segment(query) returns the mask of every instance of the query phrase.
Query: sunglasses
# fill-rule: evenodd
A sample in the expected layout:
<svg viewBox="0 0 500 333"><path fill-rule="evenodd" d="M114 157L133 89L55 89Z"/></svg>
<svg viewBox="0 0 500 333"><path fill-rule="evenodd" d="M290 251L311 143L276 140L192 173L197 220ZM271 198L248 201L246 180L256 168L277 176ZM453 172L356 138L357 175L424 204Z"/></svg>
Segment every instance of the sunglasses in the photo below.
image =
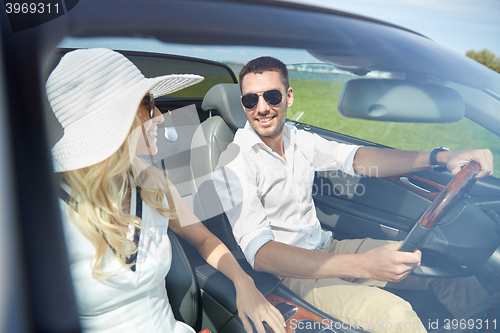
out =
<svg viewBox="0 0 500 333"><path fill-rule="evenodd" d="M241 102L244 108L248 110L254 109L257 105L259 100L259 96L262 95L264 99L269 105L273 106L277 106L282 102L283 94L280 90L275 89L271 89L260 93L250 93L246 94L241 97Z"/></svg>
<svg viewBox="0 0 500 333"><path fill-rule="evenodd" d="M141 106L142 105L149 110L150 110L149 113L150 118L153 119L154 117L154 108L155 110L154 98L152 94L147 94L149 95L144 96L141 102Z"/></svg>

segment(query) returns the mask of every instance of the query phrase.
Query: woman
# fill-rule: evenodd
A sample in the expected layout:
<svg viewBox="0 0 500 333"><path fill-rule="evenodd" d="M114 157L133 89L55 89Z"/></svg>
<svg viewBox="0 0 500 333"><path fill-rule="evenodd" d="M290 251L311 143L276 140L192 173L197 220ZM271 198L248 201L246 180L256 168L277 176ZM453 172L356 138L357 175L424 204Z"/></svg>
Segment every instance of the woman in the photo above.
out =
<svg viewBox="0 0 500 333"><path fill-rule="evenodd" d="M59 173L61 186L68 198L60 201L71 272L81 324L84 331L129 332L193 332L192 328L174 319L163 282L171 263L171 248L167 233L167 227L196 247L205 260L232 280L236 288L238 312L246 331L251 332L250 318L255 324L258 332L263 333L262 321L266 321L276 332L284 332L284 319L256 288L251 278L245 273L225 246L199 222L184 204L174 187L162 172L140 161L135 154L156 154L156 128L163 120L161 113L154 105L154 98L176 91L201 81L202 77L194 75L171 75L148 79L123 55L107 49L88 49L73 51L65 55L48 78L46 88L48 98L54 113L64 129L64 134L52 150L55 171Z"/></svg>

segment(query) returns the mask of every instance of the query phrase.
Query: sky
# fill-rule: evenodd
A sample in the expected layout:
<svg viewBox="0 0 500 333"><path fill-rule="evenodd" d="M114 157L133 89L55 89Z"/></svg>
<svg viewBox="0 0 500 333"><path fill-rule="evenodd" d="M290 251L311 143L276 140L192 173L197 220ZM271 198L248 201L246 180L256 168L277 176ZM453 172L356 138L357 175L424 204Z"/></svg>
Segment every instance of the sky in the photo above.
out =
<svg viewBox="0 0 500 333"><path fill-rule="evenodd" d="M350 12L392 23L419 33L428 37L438 43L461 54L465 54L469 50L479 51L486 48L500 57L500 0L307 0L308 3ZM301 0L296 2L305 2Z"/></svg>
<svg viewBox="0 0 500 333"><path fill-rule="evenodd" d="M456 52L463 55L469 50L481 51L486 48L500 58L500 0L285 0L318 5L361 15L384 21L415 31ZM217 61L225 61L224 55L218 47L201 46L197 48L187 47L180 45L168 45L152 40L146 40L115 38L108 38L97 40L70 39L63 40L60 47L107 47L112 49L146 51L172 53L189 56L206 58ZM233 48L231 59L238 59L245 62L266 53L262 48L244 48ZM287 58L293 59L293 62L309 62L314 59L304 51L291 54L289 49L277 54L275 50L270 54L290 64ZM228 47L223 51L228 53Z"/></svg>

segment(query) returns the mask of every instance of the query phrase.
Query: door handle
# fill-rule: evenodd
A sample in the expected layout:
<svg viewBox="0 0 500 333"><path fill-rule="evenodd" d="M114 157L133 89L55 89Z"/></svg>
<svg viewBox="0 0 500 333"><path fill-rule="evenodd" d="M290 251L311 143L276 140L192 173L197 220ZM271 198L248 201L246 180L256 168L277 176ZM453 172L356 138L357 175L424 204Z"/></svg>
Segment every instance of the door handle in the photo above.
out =
<svg viewBox="0 0 500 333"><path fill-rule="evenodd" d="M415 184L407 177L405 176L401 176L400 178L399 176L399 181L403 184L417 191L425 194L429 194L432 193L431 191Z"/></svg>

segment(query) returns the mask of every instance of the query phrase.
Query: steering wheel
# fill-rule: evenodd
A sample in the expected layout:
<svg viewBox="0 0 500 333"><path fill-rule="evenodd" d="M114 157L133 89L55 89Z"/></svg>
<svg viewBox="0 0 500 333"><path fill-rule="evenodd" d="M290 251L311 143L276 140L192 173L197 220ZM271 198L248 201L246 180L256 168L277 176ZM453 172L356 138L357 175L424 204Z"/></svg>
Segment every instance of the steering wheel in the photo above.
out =
<svg viewBox="0 0 500 333"><path fill-rule="evenodd" d="M425 212L414 226L402 244L399 251L412 252L422 247L434 225L444 213L454 199L458 197L461 191L469 184L475 180L475 177L480 170L480 165L476 162L472 161L465 165L462 169L442 191Z"/></svg>

